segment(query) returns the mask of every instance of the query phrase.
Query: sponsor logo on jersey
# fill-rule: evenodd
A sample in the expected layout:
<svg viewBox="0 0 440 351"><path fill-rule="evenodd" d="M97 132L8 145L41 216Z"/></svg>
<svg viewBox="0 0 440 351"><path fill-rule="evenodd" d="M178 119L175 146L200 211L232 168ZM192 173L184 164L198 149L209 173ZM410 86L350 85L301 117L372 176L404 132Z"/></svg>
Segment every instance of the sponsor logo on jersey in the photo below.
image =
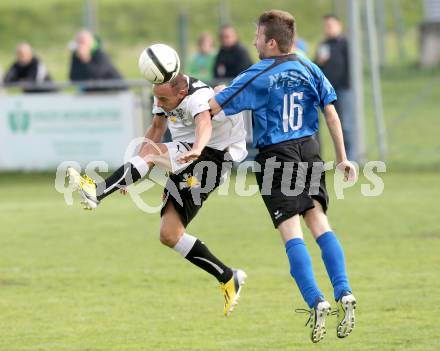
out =
<svg viewBox="0 0 440 351"><path fill-rule="evenodd" d="M192 175L189 173L185 173L183 176L183 180L184 181L180 182L179 187L181 190L191 188L195 188L200 187L200 183L198 178L194 175Z"/></svg>

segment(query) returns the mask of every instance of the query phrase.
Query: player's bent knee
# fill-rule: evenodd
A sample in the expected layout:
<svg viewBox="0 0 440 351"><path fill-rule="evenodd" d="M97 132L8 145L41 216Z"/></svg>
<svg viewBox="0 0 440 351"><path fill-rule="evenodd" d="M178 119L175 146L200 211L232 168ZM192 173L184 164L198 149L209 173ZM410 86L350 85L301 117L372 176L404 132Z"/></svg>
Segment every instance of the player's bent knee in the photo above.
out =
<svg viewBox="0 0 440 351"><path fill-rule="evenodd" d="M170 228L165 227L160 229L160 242L164 245L172 248L176 245L179 240L180 237L178 233Z"/></svg>
<svg viewBox="0 0 440 351"><path fill-rule="evenodd" d="M161 153L161 150L157 144L148 143L148 144L143 145L142 149L139 152L139 156L140 156L145 159L145 158L153 155L157 155Z"/></svg>

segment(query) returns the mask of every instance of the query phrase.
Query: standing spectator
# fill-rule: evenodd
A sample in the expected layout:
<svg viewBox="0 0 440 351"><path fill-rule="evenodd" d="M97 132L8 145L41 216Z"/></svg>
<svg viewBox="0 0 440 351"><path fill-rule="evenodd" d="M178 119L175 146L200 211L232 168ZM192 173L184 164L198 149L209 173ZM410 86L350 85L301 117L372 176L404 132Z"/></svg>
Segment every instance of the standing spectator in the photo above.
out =
<svg viewBox="0 0 440 351"><path fill-rule="evenodd" d="M307 55L308 44L307 43L305 40L296 36L294 39L294 43L291 52L297 55L302 58L307 59L309 59ZM317 132L315 135L316 135L319 133ZM319 142L319 138L318 136L318 140Z"/></svg>
<svg viewBox="0 0 440 351"><path fill-rule="evenodd" d="M221 47L216 58L214 68L214 78L233 78L252 65L251 59L247 50L239 41L238 36L234 27L230 25L225 25L221 27L220 34L220 39Z"/></svg>
<svg viewBox="0 0 440 351"><path fill-rule="evenodd" d="M298 37L297 36L294 40L294 46L296 50L295 53L299 53L307 57L308 48L308 44L306 40L302 38Z"/></svg>
<svg viewBox="0 0 440 351"><path fill-rule="evenodd" d="M198 51L192 58L189 64L188 73L192 76L202 81L208 82L213 79L213 69L215 56L214 49L214 42L213 38L211 34L207 32L200 34L197 44L198 46Z"/></svg>
<svg viewBox="0 0 440 351"><path fill-rule="evenodd" d="M19 83L19 82L40 84L44 82L51 82L51 78L46 67L39 58L34 55L32 48L28 43L24 42L18 45L16 49L16 61L11 65L4 78L4 83ZM29 88L24 88L23 92L44 92L51 91L51 89L35 87Z"/></svg>
<svg viewBox="0 0 440 351"><path fill-rule="evenodd" d="M109 58L100 47L99 42L89 31L83 30L78 32L75 39L75 49L72 55L69 77L71 81L116 80L122 80L122 77L115 67L114 67ZM117 87L92 87L84 88L85 91L99 91L118 90L122 88L118 85Z"/></svg>
<svg viewBox="0 0 440 351"><path fill-rule="evenodd" d="M350 88L348 42L346 38L343 34L342 24L337 16L329 14L323 17L323 26L325 38L319 45L317 51L315 60L335 89L337 94L338 99L335 106L341 120L343 130L345 147L347 151L348 160L356 160L357 156L355 138L355 122L353 113L352 96L352 92Z"/></svg>

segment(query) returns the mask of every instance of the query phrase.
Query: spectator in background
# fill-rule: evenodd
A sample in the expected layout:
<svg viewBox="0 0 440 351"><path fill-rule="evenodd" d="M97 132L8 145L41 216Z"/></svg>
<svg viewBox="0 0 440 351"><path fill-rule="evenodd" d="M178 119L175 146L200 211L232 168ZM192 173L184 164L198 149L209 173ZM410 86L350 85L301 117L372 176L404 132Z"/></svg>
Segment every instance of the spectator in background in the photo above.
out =
<svg viewBox="0 0 440 351"><path fill-rule="evenodd" d="M212 35L206 32L200 35L197 43L198 47L198 51L192 58L189 64L188 73L192 76L202 81L207 82L211 81L213 78L213 69L215 56L214 49L214 41Z"/></svg>
<svg viewBox="0 0 440 351"><path fill-rule="evenodd" d="M221 47L217 55L214 66L214 78L233 78L252 65L251 59L247 50L239 41L238 36L234 27L230 25L222 25L220 32L220 39Z"/></svg>
<svg viewBox="0 0 440 351"><path fill-rule="evenodd" d="M101 48L98 40L88 30L83 30L77 33L75 40L70 69L69 77L71 81L84 81L107 80L121 80L123 79L121 75L113 65L108 57ZM104 91L125 89L126 88L119 85L112 87L88 87L82 90L90 92L95 91Z"/></svg>
<svg viewBox="0 0 440 351"><path fill-rule="evenodd" d="M323 19L323 26L325 38L318 46L315 61L336 90L337 98L335 106L341 120L344 137L344 142L347 154L349 160L357 160L356 144L355 137L355 124L352 101L352 92L350 88L348 42L343 33L342 24L336 15L326 15Z"/></svg>
<svg viewBox="0 0 440 351"><path fill-rule="evenodd" d="M51 82L51 78L46 67L39 58L34 55L32 48L27 42L22 42L16 48L16 61L11 65L4 78L4 83L18 83L20 82L40 84L44 82ZM23 91L28 93L53 91L53 89L35 87L29 88L23 88Z"/></svg>
<svg viewBox="0 0 440 351"><path fill-rule="evenodd" d="M298 37L296 37L294 42L294 46L296 49L296 53L300 53L302 55L307 57L308 48L308 44L305 39Z"/></svg>

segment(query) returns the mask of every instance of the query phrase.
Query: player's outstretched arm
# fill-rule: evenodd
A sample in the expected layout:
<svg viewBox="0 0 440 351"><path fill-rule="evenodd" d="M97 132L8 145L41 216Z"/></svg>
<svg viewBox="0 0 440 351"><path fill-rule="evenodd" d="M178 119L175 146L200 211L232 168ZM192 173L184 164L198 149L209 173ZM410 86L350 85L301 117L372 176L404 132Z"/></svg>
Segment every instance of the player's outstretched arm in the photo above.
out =
<svg viewBox="0 0 440 351"><path fill-rule="evenodd" d="M141 157L144 155L149 144L154 143L160 143L167 129L167 119L163 116L155 114L153 118L152 122L150 126L147 130L145 135L145 139L138 153Z"/></svg>
<svg viewBox="0 0 440 351"><path fill-rule="evenodd" d="M144 157L148 152L148 145L152 143L159 143L161 140L167 129L167 119L163 116L158 115L154 115L152 122L145 135L145 140L142 145L138 153L139 156ZM128 193L127 189L124 187L120 187L120 193L124 195Z"/></svg>
<svg viewBox="0 0 440 351"><path fill-rule="evenodd" d="M145 138L157 143L161 142L161 140L167 129L167 119L163 116L158 115L154 115L152 122L145 135Z"/></svg>
<svg viewBox="0 0 440 351"><path fill-rule="evenodd" d="M329 104L324 107L324 114L326 121L328 127L332 138L335 150L337 167L344 171L348 180L356 180L356 170L354 166L347 158L345 149L342 129L339 117L337 113L333 104Z"/></svg>
<svg viewBox="0 0 440 351"><path fill-rule="evenodd" d="M213 116L219 113L222 109L221 107L215 99L215 97L214 97L209 100L210 109L212 117ZM216 94L222 91L226 88L226 85L222 84L215 86L214 89L214 93Z"/></svg>
<svg viewBox="0 0 440 351"><path fill-rule="evenodd" d="M181 155L178 160L180 163L184 163L192 161L198 158L205 147L208 143L211 137L212 131L211 115L208 110L207 110L198 114L195 118L196 129L195 132L195 141L191 150Z"/></svg>
<svg viewBox="0 0 440 351"><path fill-rule="evenodd" d="M211 111L211 115L215 115L219 113L222 109L220 105L217 102L214 97L209 100L209 103Z"/></svg>

